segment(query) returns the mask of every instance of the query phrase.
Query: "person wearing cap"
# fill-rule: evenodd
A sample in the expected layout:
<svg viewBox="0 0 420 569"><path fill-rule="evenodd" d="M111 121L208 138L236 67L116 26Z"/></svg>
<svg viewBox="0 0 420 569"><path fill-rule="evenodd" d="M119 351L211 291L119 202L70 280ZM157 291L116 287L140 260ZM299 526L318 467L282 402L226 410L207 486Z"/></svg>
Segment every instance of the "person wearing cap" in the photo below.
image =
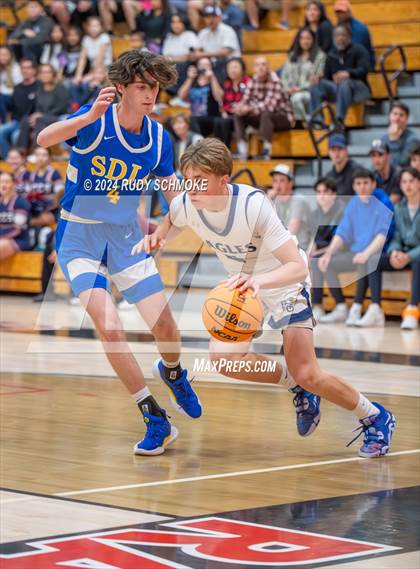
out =
<svg viewBox="0 0 420 569"><path fill-rule="evenodd" d="M245 132L247 125L258 129L263 142L263 152L257 159L271 159L272 139L274 131L291 129L296 124L288 91L284 88L282 82L275 72L271 70L268 60L264 57L257 57L254 63L255 72L247 86L242 100L234 106L233 110L235 114L234 120L239 159L246 160L248 152L247 144L245 140Z"/></svg>
<svg viewBox="0 0 420 569"><path fill-rule="evenodd" d="M336 103L336 113L338 122L344 127L344 123L348 108L351 104L361 102L371 98L371 93L367 78L370 67L369 55L366 49L361 45L352 43L350 28L345 24L339 24L334 29L333 37L334 41L334 46L327 55L323 77L313 84L310 90L311 99L310 106L312 114L325 101Z"/></svg>
<svg viewBox="0 0 420 569"><path fill-rule="evenodd" d="M375 56L375 52L373 48L369 31L367 26L352 16L350 0L337 0L334 5L334 9L337 19L337 23L343 23L350 26L352 38L352 43L362 45L368 51L372 70L375 68L376 57Z"/></svg>
<svg viewBox="0 0 420 569"><path fill-rule="evenodd" d="M407 105L400 101L393 101L389 114L389 124L387 132L381 139L389 146L393 164L397 166L404 166L408 165L410 152L415 145L420 142L416 132L408 127L408 122L410 113L410 109Z"/></svg>
<svg viewBox="0 0 420 569"><path fill-rule="evenodd" d="M311 214L310 209L303 196L298 196L294 195L294 188L295 180L291 168L285 164L277 164L270 173L272 180L272 187L270 191L270 196L273 201L278 217L292 234L296 236L300 248L306 251L310 242L310 220Z"/></svg>
<svg viewBox="0 0 420 569"><path fill-rule="evenodd" d="M353 184L353 174L356 169L360 168L360 164L349 158L349 155L346 140L344 135L340 133L332 134L329 138L329 156L333 164L332 168L325 176L334 180L337 187L337 194L340 196L350 196L354 195Z"/></svg>
<svg viewBox="0 0 420 569"><path fill-rule="evenodd" d="M202 13L205 23L205 27L198 33L198 49L208 57L224 61L229 57L241 57L241 51L238 38L234 29L222 22L222 12L220 7L212 4L204 7Z"/></svg>
<svg viewBox="0 0 420 569"><path fill-rule="evenodd" d="M399 177L399 170L391 163L391 159L389 147L385 142L380 139L376 139L372 141L370 153L369 153L374 171L373 171L378 187L384 190L388 195L394 204L400 200L402 195L400 188Z"/></svg>

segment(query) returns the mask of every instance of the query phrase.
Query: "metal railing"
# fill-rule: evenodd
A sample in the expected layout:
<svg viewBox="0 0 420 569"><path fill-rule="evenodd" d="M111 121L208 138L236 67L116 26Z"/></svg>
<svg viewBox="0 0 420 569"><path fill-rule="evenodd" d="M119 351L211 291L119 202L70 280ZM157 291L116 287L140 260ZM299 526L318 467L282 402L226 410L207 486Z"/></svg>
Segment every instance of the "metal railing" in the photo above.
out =
<svg viewBox="0 0 420 569"><path fill-rule="evenodd" d="M326 139L334 132L342 132L342 128L337 120L334 108L327 102L323 102L320 106L313 111L310 116L307 124L308 132L316 154L317 165L318 169L318 178L322 177L322 162L321 143ZM325 112L329 113L329 124L325 119Z"/></svg>
<svg viewBox="0 0 420 569"><path fill-rule="evenodd" d="M232 176L231 181L231 182L235 182L241 175L246 174L247 174L251 182L251 186L258 187L256 178L255 177L252 171L248 168L242 168Z"/></svg>
<svg viewBox="0 0 420 569"><path fill-rule="evenodd" d="M392 82L397 81L400 76L407 71L407 58L404 50L402 46L398 45L393 45L388 48L380 57L380 70L384 80L388 96L388 98L391 103L395 99L394 95L392 91ZM401 57L401 63L399 67L389 76L386 70L386 64L389 57L396 51L398 51Z"/></svg>

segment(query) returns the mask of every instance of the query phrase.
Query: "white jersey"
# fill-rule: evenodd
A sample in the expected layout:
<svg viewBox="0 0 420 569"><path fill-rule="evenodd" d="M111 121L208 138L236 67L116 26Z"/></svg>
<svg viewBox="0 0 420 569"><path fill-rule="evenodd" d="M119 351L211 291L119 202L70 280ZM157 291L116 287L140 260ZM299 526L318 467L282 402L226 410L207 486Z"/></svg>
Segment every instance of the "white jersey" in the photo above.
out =
<svg viewBox="0 0 420 569"><path fill-rule="evenodd" d="M278 217L272 204L262 191L247 185L228 185L229 196L225 210L215 212L195 208L186 192L178 196L170 203L170 220L175 227L189 227L209 246L213 249L230 276L242 272L255 276L280 268L281 263L273 253L280 247L290 240L297 241L284 226ZM260 289L259 296L274 319L278 321L292 312L304 310L309 305L302 297L302 290L309 291L310 281L307 281L273 289ZM300 250L302 256L307 264L305 252Z"/></svg>

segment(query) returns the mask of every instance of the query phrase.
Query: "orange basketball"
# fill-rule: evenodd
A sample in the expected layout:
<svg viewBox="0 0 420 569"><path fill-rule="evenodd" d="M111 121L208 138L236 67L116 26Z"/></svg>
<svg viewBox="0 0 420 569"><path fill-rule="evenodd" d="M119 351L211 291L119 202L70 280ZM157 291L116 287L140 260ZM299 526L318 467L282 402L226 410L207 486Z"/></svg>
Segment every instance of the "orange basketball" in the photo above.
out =
<svg viewBox="0 0 420 569"><path fill-rule="evenodd" d="M205 326L210 334L215 338L221 341L228 342L239 342L247 340L253 337L256 332L260 330L264 315L264 311L262 303L258 297L253 298L250 291L241 292L237 289L231 290L223 285L219 285L210 291L205 300L202 310L202 318Z"/></svg>

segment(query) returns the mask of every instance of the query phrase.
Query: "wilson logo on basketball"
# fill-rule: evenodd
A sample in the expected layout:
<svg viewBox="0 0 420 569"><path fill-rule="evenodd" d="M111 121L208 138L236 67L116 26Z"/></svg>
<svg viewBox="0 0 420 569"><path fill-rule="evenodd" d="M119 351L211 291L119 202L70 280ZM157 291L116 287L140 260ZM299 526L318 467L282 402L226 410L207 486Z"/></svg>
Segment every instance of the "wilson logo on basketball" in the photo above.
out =
<svg viewBox="0 0 420 569"><path fill-rule="evenodd" d="M267 566L275 567L307 565L321 562L340 561L350 558L388 552L400 548L336 537L215 517L208 517L184 521L159 524L163 529L144 529L140 527L56 538L50 540L34 541L21 545L19 552L0 555L0 565L2 569L43 569L57 567L73 567L117 569L164 569L177 567L193 569L203 567L203 560L213 561L211 566L223 569L224 564L236 564L240 566L257 568Z"/></svg>
<svg viewBox="0 0 420 569"><path fill-rule="evenodd" d="M215 315L222 319L224 319L227 323L232 324L236 327L246 330L250 330L250 324L242 320L239 320L236 314L229 311L220 305L216 305L214 312L215 312Z"/></svg>

